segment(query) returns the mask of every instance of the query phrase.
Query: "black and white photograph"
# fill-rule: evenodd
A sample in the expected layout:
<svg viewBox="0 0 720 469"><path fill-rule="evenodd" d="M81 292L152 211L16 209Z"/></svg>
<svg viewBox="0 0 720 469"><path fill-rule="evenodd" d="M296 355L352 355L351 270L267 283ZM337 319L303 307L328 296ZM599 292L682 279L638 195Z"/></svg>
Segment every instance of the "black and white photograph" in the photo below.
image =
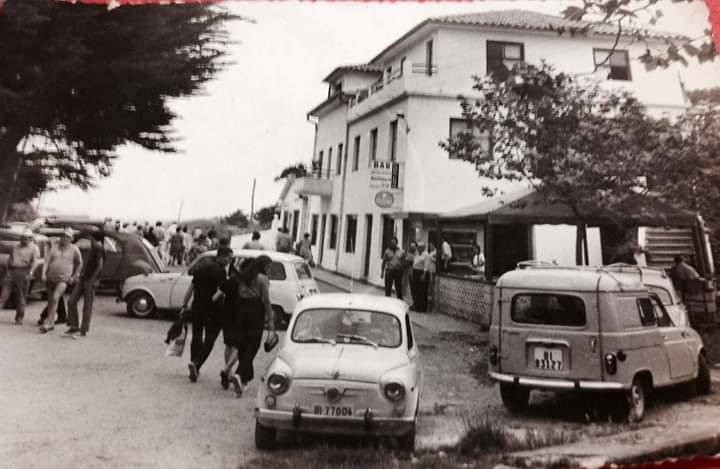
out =
<svg viewBox="0 0 720 469"><path fill-rule="evenodd" d="M0 469L244 468L253 469L524 468L720 467L720 0L302 1L0 0Z"/></svg>

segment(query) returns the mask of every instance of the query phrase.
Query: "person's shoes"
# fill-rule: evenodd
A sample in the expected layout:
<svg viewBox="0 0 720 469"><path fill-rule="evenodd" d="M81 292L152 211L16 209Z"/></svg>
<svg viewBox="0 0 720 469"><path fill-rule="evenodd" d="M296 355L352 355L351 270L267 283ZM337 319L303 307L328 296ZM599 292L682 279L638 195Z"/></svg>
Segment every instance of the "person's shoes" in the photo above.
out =
<svg viewBox="0 0 720 469"><path fill-rule="evenodd" d="M15 325L22 325L23 323L23 318L15 318L15 322L14 320Z"/></svg>
<svg viewBox="0 0 720 469"><path fill-rule="evenodd" d="M234 374L232 378L231 379L233 386L236 398L241 398L244 391L244 386L241 381L240 377L238 374Z"/></svg>
<svg viewBox="0 0 720 469"><path fill-rule="evenodd" d="M189 373L189 378L192 383L197 382L199 371L196 364L194 362L190 362L188 365Z"/></svg>
<svg viewBox="0 0 720 469"><path fill-rule="evenodd" d="M39 332L43 334L44 334L54 330L54 326L48 326L42 325L41 327L40 325Z"/></svg>
<svg viewBox="0 0 720 469"><path fill-rule="evenodd" d="M63 337L65 337L72 338L75 334L79 332L79 329L74 327L70 327L63 333Z"/></svg>
<svg viewBox="0 0 720 469"><path fill-rule="evenodd" d="M67 322L67 319L65 318L57 318L55 321L54 325L63 324Z"/></svg>
<svg viewBox="0 0 720 469"><path fill-rule="evenodd" d="M221 385L222 389L226 390L229 389L230 382L229 381L228 373L224 370L223 369L220 373L220 377Z"/></svg>
<svg viewBox="0 0 720 469"><path fill-rule="evenodd" d="M72 336L73 339L78 339L87 337L87 332L81 330L77 330Z"/></svg>
<svg viewBox="0 0 720 469"><path fill-rule="evenodd" d="M43 326L44 322L44 320L45 319L41 318L37 321L37 325L39 326Z"/></svg>

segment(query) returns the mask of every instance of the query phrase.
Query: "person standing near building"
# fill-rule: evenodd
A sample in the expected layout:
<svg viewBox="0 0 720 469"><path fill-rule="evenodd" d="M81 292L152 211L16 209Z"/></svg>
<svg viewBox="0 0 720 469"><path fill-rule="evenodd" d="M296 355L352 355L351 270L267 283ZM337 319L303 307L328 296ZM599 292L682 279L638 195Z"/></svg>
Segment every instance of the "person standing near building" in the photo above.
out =
<svg viewBox="0 0 720 469"><path fill-rule="evenodd" d="M169 242L170 248L169 252L170 256L169 262L171 266L177 265L179 266L183 264L184 252L185 251L184 244L184 238L181 227L177 227Z"/></svg>
<svg viewBox="0 0 720 469"><path fill-rule="evenodd" d="M669 275L675 287L680 293L682 300L685 301L689 288L689 283L694 280L699 280L700 276L696 270L690 265L689 265L681 255L676 255L674 258L674 264L670 270Z"/></svg>
<svg viewBox="0 0 720 469"><path fill-rule="evenodd" d="M418 253L417 243L415 241L411 241L406 252L405 262L405 266L403 270L403 292L410 292L412 301L411 306L414 305L415 295L414 286L412 280L414 258Z"/></svg>
<svg viewBox="0 0 720 469"><path fill-rule="evenodd" d="M290 253L292 250L292 239L289 234L289 230L286 228L280 228L277 236L276 245L276 251L281 252Z"/></svg>
<svg viewBox="0 0 720 469"><path fill-rule="evenodd" d="M162 260L167 260L167 241L168 235L161 222L157 220L155 228L155 234L158 241L158 254Z"/></svg>
<svg viewBox="0 0 720 469"><path fill-rule="evenodd" d="M441 244L441 259L443 271L447 271L449 267L449 264L451 260L453 255L451 245L444 239Z"/></svg>
<svg viewBox="0 0 720 469"><path fill-rule="evenodd" d="M428 299L430 298L434 299L436 277L437 263L437 251L433 243L428 243L427 255L426 256L425 270L423 288L426 290L421 294L423 297L423 305L426 312L428 308Z"/></svg>
<svg viewBox="0 0 720 469"><path fill-rule="evenodd" d="M311 238L309 233L304 233L303 239L297 242L296 249L296 254L306 260L310 266L314 264L312 260Z"/></svg>
<svg viewBox="0 0 720 469"><path fill-rule="evenodd" d="M2 282L2 289L0 293L0 308L3 308L14 289L16 293L16 310L15 323L19 325L23 323L29 283L30 278L34 268L40 260L40 255L39 248L33 243L33 235L31 231L26 230L21 233L19 244L13 247L7 266L7 270L4 278Z"/></svg>
<svg viewBox="0 0 720 469"><path fill-rule="evenodd" d="M473 256L471 260L471 267L475 274L476 275L484 275L485 269L485 258L478 244L473 244Z"/></svg>
<svg viewBox="0 0 720 469"><path fill-rule="evenodd" d="M105 259L104 240L105 236L102 231L97 231L88 237L91 242L90 249L79 280L75 285L68 301L68 330L63 334L74 338L85 337L89 332L90 323L92 315L95 293L104 265ZM81 297L83 298L83 310L82 325L79 321L78 308L78 303Z"/></svg>
<svg viewBox="0 0 720 469"><path fill-rule="evenodd" d="M79 249L72 243L73 233L71 229L66 229L56 246L51 249L43 266L42 279L46 285L48 301L47 306L47 317L40 325L40 333L46 333L53 330L58 305L69 284L77 282L83 265L82 257Z"/></svg>
<svg viewBox="0 0 720 469"><path fill-rule="evenodd" d="M265 250L264 245L260 242L261 234L257 231L253 231L251 241L246 242L243 246L243 249L258 250Z"/></svg>
<svg viewBox="0 0 720 469"><path fill-rule="evenodd" d="M267 270L272 261L267 255L261 255L245 264L239 274L225 282L221 289L225 295L225 306L226 310L223 315L226 321L223 331L226 345L233 346L234 350L227 358L226 367L220 378L226 380L230 375L232 366L237 359L237 368L235 373L230 379L237 397L241 397L247 386L254 376L253 362L261 344L264 327L267 319L269 331L274 332L275 326L275 320L269 296L269 281L267 275Z"/></svg>
<svg viewBox="0 0 720 469"><path fill-rule="evenodd" d="M405 253L398 245L398 239L394 237L390 240L390 245L383 254L381 270L381 278L384 277L385 287L385 296L392 296L392 289L394 284L397 298L403 299L403 288L402 283L405 266Z"/></svg>
<svg viewBox="0 0 720 469"><path fill-rule="evenodd" d="M417 254L414 256L412 266L412 280L413 306L410 308L418 312L425 312L427 308L427 285L428 281L426 273L427 260L428 254L423 244L419 244L417 250Z"/></svg>
<svg viewBox="0 0 720 469"><path fill-rule="evenodd" d="M189 318L192 325L191 354L191 360L188 365L190 382L196 382L201 368L211 353L222 326L221 307L219 302L214 301L213 297L228 277L228 268L233 256L233 251L227 247L220 247L212 261L204 262L192 271L193 280L185 295L182 308L184 318ZM185 313L191 297L193 299L192 308L189 314Z"/></svg>

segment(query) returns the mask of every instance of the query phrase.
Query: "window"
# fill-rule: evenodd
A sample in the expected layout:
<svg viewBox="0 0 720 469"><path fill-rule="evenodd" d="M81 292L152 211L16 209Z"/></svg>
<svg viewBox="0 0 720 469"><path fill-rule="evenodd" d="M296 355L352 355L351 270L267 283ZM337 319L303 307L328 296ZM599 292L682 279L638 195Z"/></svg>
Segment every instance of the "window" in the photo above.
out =
<svg viewBox="0 0 720 469"><path fill-rule="evenodd" d="M402 332L400 320L394 316L385 312L354 309L324 308L322 309L306 309L299 313L295 321L291 335L291 341L302 343L335 342L362 347L371 347L375 344L380 347L395 348L402 344Z"/></svg>
<svg viewBox="0 0 720 469"><path fill-rule="evenodd" d="M286 279L286 273L284 267L281 263L272 261L272 263L268 265L267 271L267 275L269 280L279 280L281 281Z"/></svg>
<svg viewBox="0 0 720 469"><path fill-rule="evenodd" d="M405 319L406 326L407 332L407 345L408 349L412 349L414 344L413 336L412 331L411 322L409 314L406 314Z"/></svg>
<svg viewBox="0 0 720 469"><path fill-rule="evenodd" d="M406 61L406 57L402 57L400 61L399 70L399 75L402 76L404 72L405 63Z"/></svg>
<svg viewBox="0 0 720 469"><path fill-rule="evenodd" d="M515 295L512 300L511 315L512 320L517 323L577 327L584 326L586 322L586 315L584 303L580 298L567 295L530 293Z"/></svg>
<svg viewBox="0 0 720 469"><path fill-rule="evenodd" d="M338 175L340 175L342 171L343 151L343 143L339 143L338 146L338 150L337 157L338 161L336 173Z"/></svg>
<svg viewBox="0 0 720 469"><path fill-rule="evenodd" d="M391 80L392 76L392 66L388 66L385 71L385 76L386 82L389 82Z"/></svg>
<svg viewBox="0 0 720 469"><path fill-rule="evenodd" d="M293 264L298 280L311 279L312 277L310 269L306 262L295 262Z"/></svg>
<svg viewBox="0 0 720 469"><path fill-rule="evenodd" d="M443 230L442 235L443 239L450 245L452 252L452 262L458 262L470 264L472 260L473 252L473 247L477 240L477 233L473 231L449 231ZM437 239L437 232L429 230L428 235L429 242L433 243L437 249L441 249Z"/></svg>
<svg viewBox="0 0 720 469"><path fill-rule="evenodd" d="M323 174L323 152L321 149L319 152L317 167L318 175L319 178L322 178Z"/></svg>
<svg viewBox="0 0 720 469"><path fill-rule="evenodd" d="M328 148L328 155L327 174L328 178L331 176L332 172L332 155L333 157L332 147Z"/></svg>
<svg viewBox="0 0 720 469"><path fill-rule="evenodd" d="M397 161L397 135L398 121L394 120L390 122L389 131L389 161Z"/></svg>
<svg viewBox="0 0 720 469"><path fill-rule="evenodd" d="M370 162L375 161L377 156L377 146L378 128L373 128L370 133L369 152L370 157L369 158Z"/></svg>
<svg viewBox="0 0 720 469"><path fill-rule="evenodd" d="M433 73L433 40L431 40L426 43L426 75L431 76Z"/></svg>
<svg viewBox="0 0 720 469"><path fill-rule="evenodd" d="M354 171L358 170L359 166L359 155L360 151L361 137L359 136L355 136L354 140L353 159L353 171Z"/></svg>
<svg viewBox="0 0 720 469"><path fill-rule="evenodd" d="M345 252L349 253L353 253L355 252L357 228L357 215L346 215L346 233Z"/></svg>
<svg viewBox="0 0 720 469"><path fill-rule="evenodd" d="M593 49L594 65L600 70L607 70L607 79L614 80L623 80L627 81L631 80L628 51L624 50Z"/></svg>
<svg viewBox="0 0 720 469"><path fill-rule="evenodd" d="M653 306L649 298L641 298L637 300L637 302L639 315L642 326L655 326L657 322Z"/></svg>
<svg viewBox="0 0 720 469"><path fill-rule="evenodd" d="M316 245L317 243L318 225L318 214L313 214L311 220L311 245Z"/></svg>
<svg viewBox="0 0 720 469"><path fill-rule="evenodd" d="M338 219L337 215L331 215L330 224L330 240L329 249L336 249L337 243Z"/></svg>
<svg viewBox="0 0 720 469"><path fill-rule="evenodd" d="M449 135L451 139L458 137L466 150L461 153L449 153L449 159L463 159L464 156L471 157L479 148L486 153L489 149L489 140L487 136L482 133L477 127L472 127L469 120L461 118L451 118L449 125ZM472 129L472 135L470 132Z"/></svg>
<svg viewBox="0 0 720 469"><path fill-rule="evenodd" d="M495 75L497 79L504 80L509 76L509 72L517 65L523 64L524 58L524 45L521 43L487 41L487 73Z"/></svg>
<svg viewBox="0 0 720 469"><path fill-rule="evenodd" d="M656 296L651 296L651 299L657 323L659 327L672 327L674 326L673 322L662 304L661 300Z"/></svg>

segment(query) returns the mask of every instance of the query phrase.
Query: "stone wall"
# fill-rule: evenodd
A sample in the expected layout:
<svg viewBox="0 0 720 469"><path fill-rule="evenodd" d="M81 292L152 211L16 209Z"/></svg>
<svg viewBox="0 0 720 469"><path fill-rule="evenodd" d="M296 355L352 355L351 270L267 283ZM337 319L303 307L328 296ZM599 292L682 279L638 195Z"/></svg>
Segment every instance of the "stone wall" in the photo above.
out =
<svg viewBox="0 0 720 469"><path fill-rule="evenodd" d="M489 326L493 298L494 284L479 279L455 276L451 274L440 274L437 278L437 303L436 311L454 317L471 321L485 326Z"/></svg>

